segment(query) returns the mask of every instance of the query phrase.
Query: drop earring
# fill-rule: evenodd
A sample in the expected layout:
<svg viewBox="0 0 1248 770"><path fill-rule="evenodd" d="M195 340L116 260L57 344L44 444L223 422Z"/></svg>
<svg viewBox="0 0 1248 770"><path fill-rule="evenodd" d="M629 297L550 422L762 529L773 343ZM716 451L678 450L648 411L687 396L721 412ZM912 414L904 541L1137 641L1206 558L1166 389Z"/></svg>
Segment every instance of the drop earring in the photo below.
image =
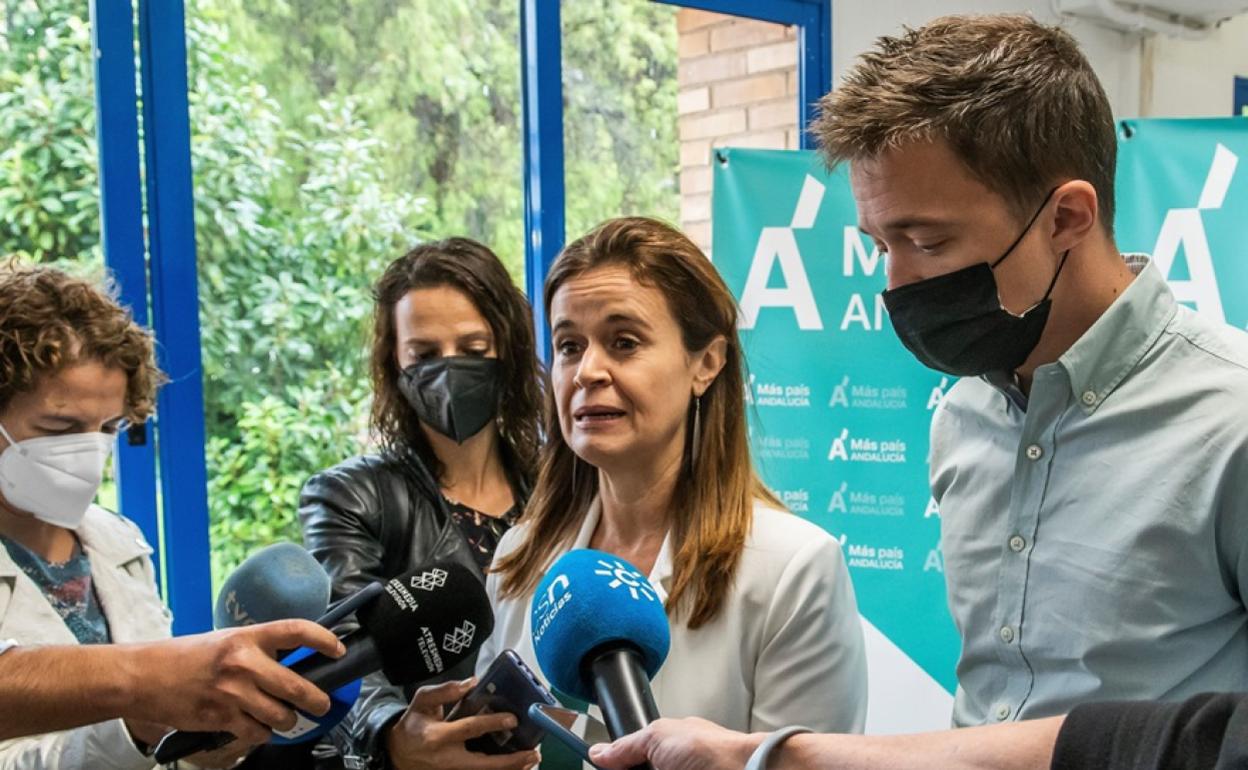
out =
<svg viewBox="0 0 1248 770"><path fill-rule="evenodd" d="M696 472L700 451L700 437L701 431L700 408L701 397L699 396L694 399L695 408L692 435L691 464L691 472Z"/></svg>

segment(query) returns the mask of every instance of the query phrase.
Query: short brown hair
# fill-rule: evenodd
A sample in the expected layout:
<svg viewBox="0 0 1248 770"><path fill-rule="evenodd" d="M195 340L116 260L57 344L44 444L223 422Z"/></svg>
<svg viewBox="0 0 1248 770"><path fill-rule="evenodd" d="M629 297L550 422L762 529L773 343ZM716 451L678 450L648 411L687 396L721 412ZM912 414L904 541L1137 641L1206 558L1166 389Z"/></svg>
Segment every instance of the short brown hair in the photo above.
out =
<svg viewBox="0 0 1248 770"><path fill-rule="evenodd" d="M696 629L716 617L730 588L751 526L755 500L762 500L780 509L782 505L755 474L749 451L744 402L744 362L737 330L737 306L731 293L707 257L682 232L654 219L632 217L610 220L565 247L552 266L545 281L544 298L548 318L555 293L568 281L593 269L614 265L625 266L639 283L661 290L680 329L686 351L700 351L721 335L727 342L725 366L701 398L701 431L696 474L691 469L692 432L687 430L685 460L670 507L678 513L673 522L674 575L667 606L670 615L688 601L688 627ZM524 516L530 523L524 542L494 567L503 577L503 595L517 596L534 589L557 548L572 541L598 490L597 473L576 457L562 435L553 392L548 393L546 438L538 482Z"/></svg>
<svg viewBox="0 0 1248 770"><path fill-rule="evenodd" d="M498 420L505 465L514 480L528 489L536 473L542 399L540 366L537 360L530 306L493 250L471 239L457 237L421 245L391 263L374 287L375 311L370 367L373 392L371 423L384 451L400 459L412 451L438 479L444 472L420 426L418 417L398 386L396 305L409 291L447 285L464 293L485 319L493 335L503 382Z"/></svg>
<svg viewBox="0 0 1248 770"><path fill-rule="evenodd" d="M133 422L144 422L154 410L157 389L164 378L156 364L151 333L134 322L130 312L119 305L111 282L102 287L47 266L24 265L12 259L0 265L0 410L6 410L15 396L36 390L44 378L54 375L72 365L92 361L123 370L127 377L125 418Z"/></svg>
<svg viewBox="0 0 1248 770"><path fill-rule="evenodd" d="M1023 15L944 16L896 37L884 36L848 72L842 84L819 102L819 116L811 128L829 165L871 157L910 141L945 141L978 179L1001 196L1021 216L1025 216L1062 177L1086 180L1096 189L1102 227L1112 234L1117 141L1111 108L1101 84L1073 38L1063 30Z"/></svg>

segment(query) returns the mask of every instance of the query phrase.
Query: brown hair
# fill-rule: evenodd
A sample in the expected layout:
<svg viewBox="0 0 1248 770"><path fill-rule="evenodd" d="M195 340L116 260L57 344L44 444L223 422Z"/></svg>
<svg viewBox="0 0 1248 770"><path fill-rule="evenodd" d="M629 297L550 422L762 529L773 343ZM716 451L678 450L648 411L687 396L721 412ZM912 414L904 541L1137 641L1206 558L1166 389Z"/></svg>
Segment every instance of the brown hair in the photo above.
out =
<svg viewBox="0 0 1248 770"><path fill-rule="evenodd" d="M13 260L0 264L0 411L7 409L15 396L37 390L42 380L76 364L92 361L126 372L125 418L133 422L144 422L154 411L157 388L165 379L156 364L151 333L134 322L130 313L116 302L114 287L107 281L104 288L51 267L20 264Z"/></svg>
<svg viewBox="0 0 1248 770"><path fill-rule="evenodd" d="M396 305L409 291L448 285L466 294L491 328L499 360L503 385L498 420L505 465L514 478L528 488L536 473L542 398L541 377L536 356L530 308L522 292L517 289L498 257L488 247L467 238L451 238L418 246L390 264L374 288L375 310L370 369L374 396L370 421L385 451L399 458L412 451L439 479L444 472L419 424L418 418L398 387Z"/></svg>
<svg viewBox="0 0 1248 770"><path fill-rule="evenodd" d="M609 265L627 266L636 282L661 290L681 330L685 350L702 351L719 335L727 341L725 366L701 398L702 425L696 473L691 473L692 430L687 430L685 458L670 509L686 513L673 521L674 576L667 606L669 614L677 612L686 600L691 603L688 626L696 629L715 618L729 590L752 523L755 500L783 507L756 475L750 458L744 407L744 363L737 331L737 307L731 293L709 260L686 236L667 224L648 218L612 219L566 247L553 264L545 282L544 299L548 317L554 295L568 281L587 272ZM547 566L553 550L573 539L597 492L597 474L583 464L579 474L573 470L579 461L562 436L553 392L547 393L547 443L543 449L539 479L525 515L530 523L524 542L494 567L502 575L504 596L517 596L533 590Z"/></svg>
<svg viewBox="0 0 1248 770"><path fill-rule="evenodd" d="M880 37L872 50L862 55L839 87L820 100L818 117L811 128L829 165L870 157L910 141L943 141L986 186L1000 194L1022 219L1062 177L1086 180L1096 189L1102 227L1112 235L1114 207L1114 180L1117 144L1111 108L1102 86L1074 39L1060 28L1043 24L1025 15L944 16L896 37Z"/></svg>

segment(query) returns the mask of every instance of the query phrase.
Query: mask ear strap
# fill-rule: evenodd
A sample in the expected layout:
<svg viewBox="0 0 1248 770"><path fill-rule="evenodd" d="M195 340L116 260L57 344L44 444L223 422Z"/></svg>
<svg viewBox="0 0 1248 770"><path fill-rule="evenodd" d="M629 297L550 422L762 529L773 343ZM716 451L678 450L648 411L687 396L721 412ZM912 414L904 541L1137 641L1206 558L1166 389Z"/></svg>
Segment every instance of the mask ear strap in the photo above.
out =
<svg viewBox="0 0 1248 770"><path fill-rule="evenodd" d="M19 452L24 453L21 447L18 446L19 442L15 441L1 423L0 425L0 433L8 442L10 446L17 447Z"/></svg>
<svg viewBox="0 0 1248 770"><path fill-rule="evenodd" d="M1002 256L995 261L990 263L990 267L994 269L1010 255L1026 236L1058 188L1054 187L1049 191L1041 205L1036 211L1025 227L1016 239L1002 255Z"/></svg>
<svg viewBox="0 0 1248 770"><path fill-rule="evenodd" d="M1048 299L1058 280L1070 253L1070 248L1067 251L1063 253L1059 266L1052 280L1041 301L1042 302L1046 299Z"/></svg>

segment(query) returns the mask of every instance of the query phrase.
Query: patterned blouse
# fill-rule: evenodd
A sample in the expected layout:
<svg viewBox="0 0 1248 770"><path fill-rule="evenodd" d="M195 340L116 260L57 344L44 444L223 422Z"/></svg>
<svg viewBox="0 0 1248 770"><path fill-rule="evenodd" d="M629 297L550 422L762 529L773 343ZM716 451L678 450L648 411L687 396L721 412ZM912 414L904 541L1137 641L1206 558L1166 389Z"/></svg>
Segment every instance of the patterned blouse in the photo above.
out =
<svg viewBox="0 0 1248 770"><path fill-rule="evenodd" d="M463 504L448 498L444 498L453 519L461 531L481 569L486 570L490 564L498 544L502 537L518 521L521 511L516 505L500 516L496 517L483 513Z"/></svg>

